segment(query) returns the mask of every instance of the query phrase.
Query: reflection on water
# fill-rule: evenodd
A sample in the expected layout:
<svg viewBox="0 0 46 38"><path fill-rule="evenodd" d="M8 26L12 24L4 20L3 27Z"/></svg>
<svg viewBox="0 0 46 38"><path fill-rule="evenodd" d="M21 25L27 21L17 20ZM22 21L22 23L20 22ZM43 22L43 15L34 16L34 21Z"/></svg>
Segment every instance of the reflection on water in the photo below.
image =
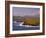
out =
<svg viewBox="0 0 46 38"><path fill-rule="evenodd" d="M13 30L39 30L40 28L40 26L31 26L27 25L23 25L22 26L23 22L13 22Z"/></svg>

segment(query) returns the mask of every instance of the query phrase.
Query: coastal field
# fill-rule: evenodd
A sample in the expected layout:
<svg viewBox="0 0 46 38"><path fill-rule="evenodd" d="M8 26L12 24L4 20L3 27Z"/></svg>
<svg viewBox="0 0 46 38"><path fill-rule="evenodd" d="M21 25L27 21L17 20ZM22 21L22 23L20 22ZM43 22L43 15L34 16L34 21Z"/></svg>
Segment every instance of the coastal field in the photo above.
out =
<svg viewBox="0 0 46 38"><path fill-rule="evenodd" d="M23 25L29 25L36 26L40 24L40 18L39 17L35 17L23 16L25 17L17 16L13 16L13 21L20 22L24 22Z"/></svg>
<svg viewBox="0 0 46 38"><path fill-rule="evenodd" d="M13 30L39 30L40 29L40 25L38 24L40 24L40 20L39 17L35 18L37 17L33 18L35 17L24 17L26 16L22 17L18 16L13 16Z"/></svg>

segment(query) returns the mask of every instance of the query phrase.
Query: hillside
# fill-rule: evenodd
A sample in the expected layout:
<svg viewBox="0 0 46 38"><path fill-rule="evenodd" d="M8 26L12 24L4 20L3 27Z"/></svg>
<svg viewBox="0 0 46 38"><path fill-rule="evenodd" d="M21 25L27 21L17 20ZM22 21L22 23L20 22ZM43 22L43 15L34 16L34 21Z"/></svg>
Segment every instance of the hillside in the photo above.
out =
<svg viewBox="0 0 46 38"><path fill-rule="evenodd" d="M13 16L13 21L22 22L24 22L23 26L24 25L34 25L32 26L36 25L39 25L40 23L40 18L39 17L35 17L25 16L24 17L18 16Z"/></svg>

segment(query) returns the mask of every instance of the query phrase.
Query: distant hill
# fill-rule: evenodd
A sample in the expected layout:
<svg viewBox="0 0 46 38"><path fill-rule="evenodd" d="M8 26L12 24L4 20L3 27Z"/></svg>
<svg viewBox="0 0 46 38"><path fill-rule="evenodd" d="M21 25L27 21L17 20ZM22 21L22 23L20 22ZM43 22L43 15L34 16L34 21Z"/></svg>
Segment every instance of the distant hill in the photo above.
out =
<svg viewBox="0 0 46 38"><path fill-rule="evenodd" d="M22 21L26 18L20 16L13 16L13 21Z"/></svg>
<svg viewBox="0 0 46 38"><path fill-rule="evenodd" d="M31 19L32 18L39 19L41 17L37 16L31 16L27 15L29 16L13 16L13 21L18 20L22 20L30 18Z"/></svg>

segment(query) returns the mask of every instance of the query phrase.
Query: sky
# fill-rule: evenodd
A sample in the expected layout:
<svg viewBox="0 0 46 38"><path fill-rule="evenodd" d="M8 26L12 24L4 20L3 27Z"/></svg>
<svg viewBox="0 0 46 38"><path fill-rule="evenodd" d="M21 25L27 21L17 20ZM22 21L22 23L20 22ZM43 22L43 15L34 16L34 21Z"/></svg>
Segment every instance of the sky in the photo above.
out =
<svg viewBox="0 0 46 38"><path fill-rule="evenodd" d="M19 7L13 7L12 12L13 16L35 16L40 15L40 8L31 8Z"/></svg>

